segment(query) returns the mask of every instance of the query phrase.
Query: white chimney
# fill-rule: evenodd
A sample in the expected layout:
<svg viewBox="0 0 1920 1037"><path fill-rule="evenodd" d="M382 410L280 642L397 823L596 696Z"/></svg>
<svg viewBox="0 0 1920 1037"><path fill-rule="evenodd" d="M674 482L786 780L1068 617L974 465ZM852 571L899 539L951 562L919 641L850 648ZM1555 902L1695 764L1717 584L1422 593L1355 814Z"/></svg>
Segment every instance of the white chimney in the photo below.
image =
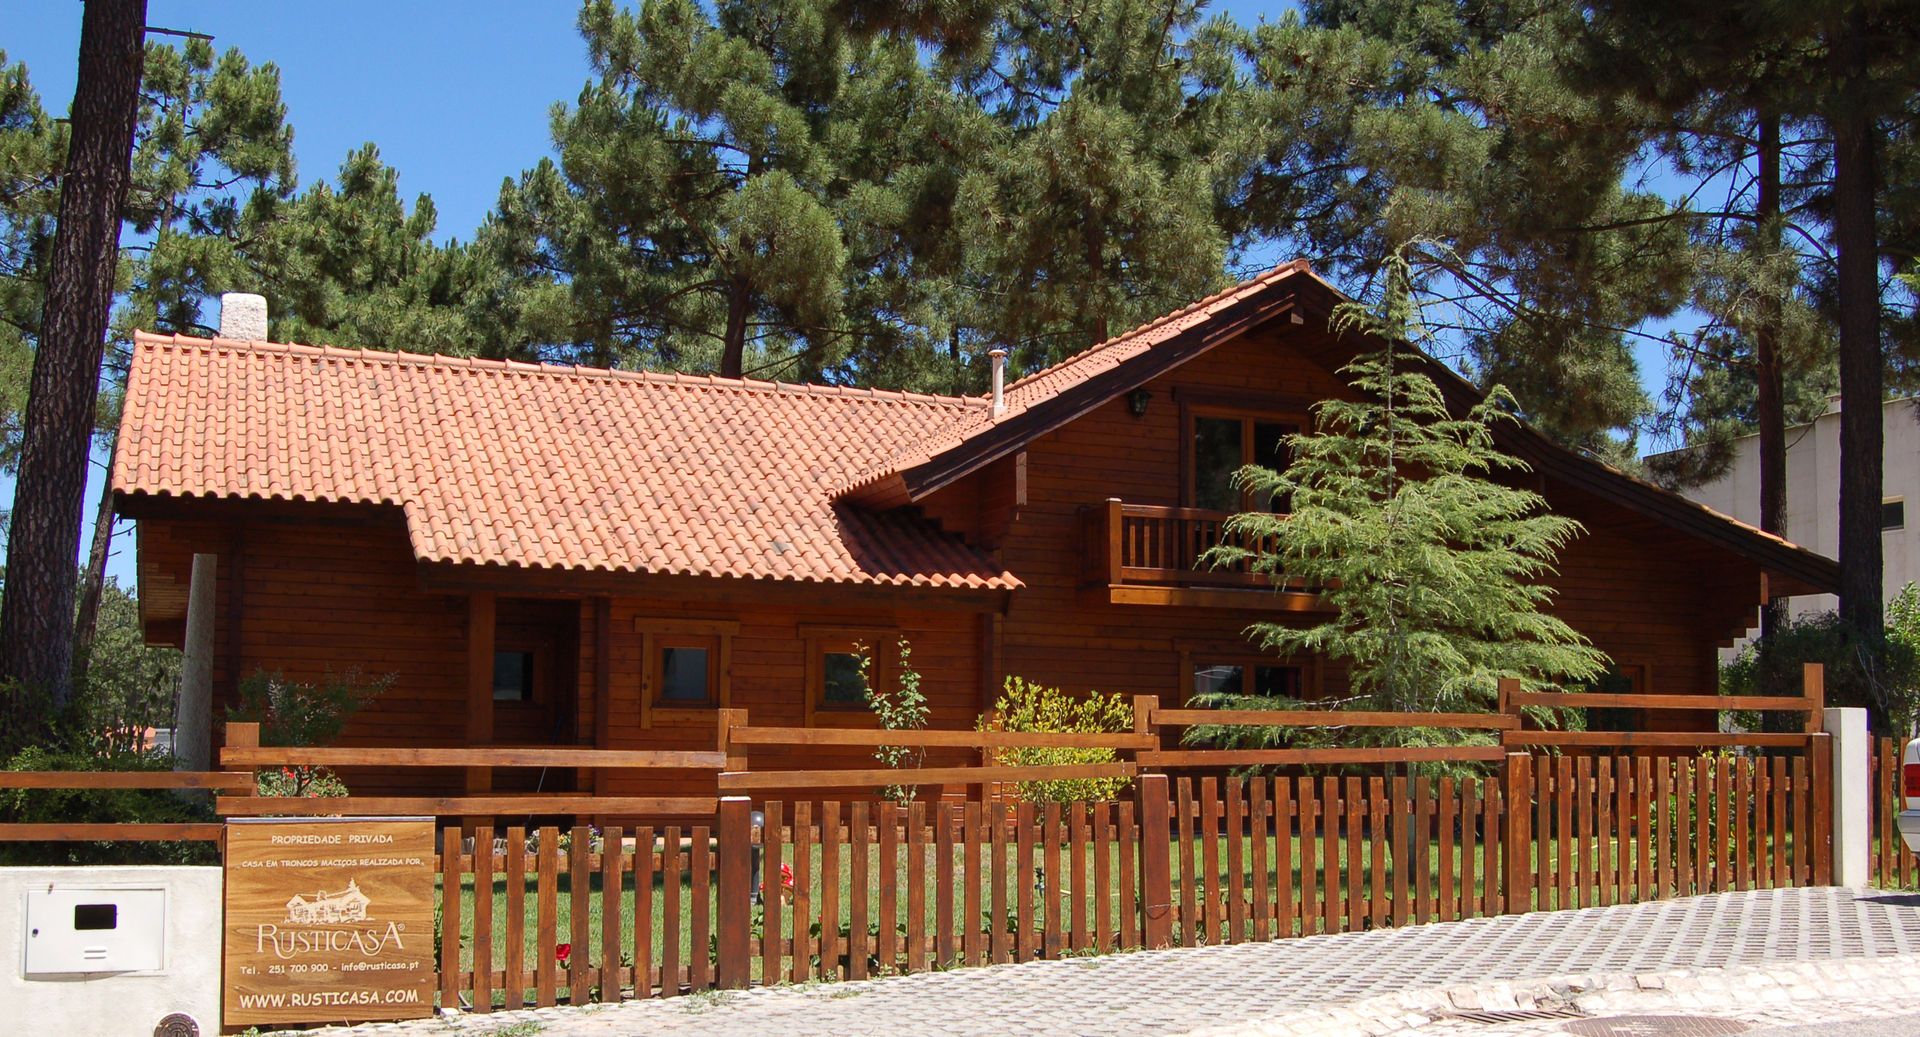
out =
<svg viewBox="0 0 1920 1037"><path fill-rule="evenodd" d="M991 396L990 417L996 419L1005 412L1004 388L1006 361L1009 352L1003 348L993 348L988 354L991 360Z"/></svg>
<svg viewBox="0 0 1920 1037"><path fill-rule="evenodd" d="M266 299L262 295L246 293L223 293L221 297L219 337L236 340L265 340L268 336L268 315Z"/></svg>

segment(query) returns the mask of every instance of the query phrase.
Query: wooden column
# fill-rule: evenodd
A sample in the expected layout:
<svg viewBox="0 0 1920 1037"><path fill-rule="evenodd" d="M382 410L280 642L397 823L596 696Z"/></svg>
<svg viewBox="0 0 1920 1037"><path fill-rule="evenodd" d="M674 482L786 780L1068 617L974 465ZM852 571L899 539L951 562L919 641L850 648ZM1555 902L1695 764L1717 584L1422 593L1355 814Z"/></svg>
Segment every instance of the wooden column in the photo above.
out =
<svg viewBox="0 0 1920 1037"><path fill-rule="evenodd" d="M751 804L747 797L729 797L721 799L718 812L719 871L716 986L723 989L744 989L749 985L752 944ZM798 921L795 929L803 933L806 922ZM828 877L829 888L834 880Z"/></svg>
<svg viewBox="0 0 1920 1037"><path fill-rule="evenodd" d="M611 598L599 597L593 603L594 641L593 711L594 723L593 745L599 749L611 748L612 616ZM610 790L607 770L597 769L593 772L592 786L599 794L607 794Z"/></svg>
<svg viewBox="0 0 1920 1037"><path fill-rule="evenodd" d="M195 553L192 559L189 587L185 643L176 716L174 750L177 770L206 771L211 769L213 674L214 669L217 598L216 594L217 554Z"/></svg>
<svg viewBox="0 0 1920 1037"><path fill-rule="evenodd" d="M492 691L495 642L495 596L489 592L474 592L469 599L468 622L468 683L466 741L469 746L482 746L491 742L493 731L493 704ZM491 787L491 768L469 767L466 776L466 788L469 793L489 791Z"/></svg>
<svg viewBox="0 0 1920 1037"><path fill-rule="evenodd" d="M1168 783L1166 776L1159 774L1142 774L1137 781L1140 827L1140 875L1143 943L1147 950L1172 946L1172 899Z"/></svg>

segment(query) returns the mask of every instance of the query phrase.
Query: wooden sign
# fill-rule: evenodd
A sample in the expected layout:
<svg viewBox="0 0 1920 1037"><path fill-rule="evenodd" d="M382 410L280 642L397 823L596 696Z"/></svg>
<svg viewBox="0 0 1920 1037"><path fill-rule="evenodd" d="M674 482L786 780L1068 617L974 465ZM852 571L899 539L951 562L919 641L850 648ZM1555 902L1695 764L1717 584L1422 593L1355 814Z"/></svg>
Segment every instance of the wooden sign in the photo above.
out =
<svg viewBox="0 0 1920 1037"><path fill-rule="evenodd" d="M225 860L225 1024L354 1022L426 1017L433 1013L435 984L435 851L432 819L240 819L227 824Z"/></svg>

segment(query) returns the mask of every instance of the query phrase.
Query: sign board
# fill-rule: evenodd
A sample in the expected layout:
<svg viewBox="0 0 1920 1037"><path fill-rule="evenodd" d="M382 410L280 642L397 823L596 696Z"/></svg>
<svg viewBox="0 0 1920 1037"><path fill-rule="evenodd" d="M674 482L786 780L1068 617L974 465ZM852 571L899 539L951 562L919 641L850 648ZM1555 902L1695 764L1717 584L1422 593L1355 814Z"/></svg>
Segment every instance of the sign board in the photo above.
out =
<svg viewBox="0 0 1920 1037"><path fill-rule="evenodd" d="M305 818L232 821L226 826L224 1024L351 1022L427 1017L432 1014L435 978L435 855L433 819Z"/></svg>

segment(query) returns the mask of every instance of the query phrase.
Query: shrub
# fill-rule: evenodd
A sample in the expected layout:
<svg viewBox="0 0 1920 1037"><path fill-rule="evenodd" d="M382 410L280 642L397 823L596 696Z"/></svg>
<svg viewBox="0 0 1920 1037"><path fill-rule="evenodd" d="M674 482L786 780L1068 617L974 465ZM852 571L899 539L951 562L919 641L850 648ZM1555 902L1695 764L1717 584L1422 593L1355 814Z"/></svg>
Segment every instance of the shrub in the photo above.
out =
<svg viewBox="0 0 1920 1037"><path fill-rule="evenodd" d="M1094 692L1083 698L1016 677L1009 677L992 712L981 717L976 728L986 731L1078 733L1116 733L1132 731L1133 715L1131 704L1118 693L1104 696ZM1028 802L1063 802L1112 799L1128 786L1130 778L1050 780L1015 783L1017 795ZM993 763L1010 766L1060 765L1113 763L1119 758L1113 748L1006 747L992 750Z"/></svg>
<svg viewBox="0 0 1920 1037"><path fill-rule="evenodd" d="M872 680L874 650L863 644L855 645L860 657L859 670L867 704L874 713L882 730L921 730L927 726L930 710L926 698L920 691L921 676L910 664L911 644L902 637L896 644L899 652L897 689L890 691L874 687ZM876 760L891 769L915 769L921 765L925 754L923 747L879 746L874 755ZM881 791L886 798L898 803L911 803L917 796L918 785L890 785Z"/></svg>
<svg viewBox="0 0 1920 1037"><path fill-rule="evenodd" d="M344 730L347 720L390 686L396 675L366 678L356 669L337 674L330 671L319 684L288 681L281 672L255 671L240 683L240 705L228 712L228 721L260 723L260 744L267 746L303 747L328 744ZM327 768L299 766L275 769L267 768L256 772L256 793L261 796L315 798L347 796L346 784Z"/></svg>
<svg viewBox="0 0 1920 1037"><path fill-rule="evenodd" d="M52 824L113 823L183 823L215 821L211 800L205 794L136 789L38 790L0 790L0 822ZM104 842L0 843L0 865L217 864L219 859L215 844L198 842ZM167 755L126 755L108 759L87 751L34 745L6 760L7 771L171 771L171 759Z"/></svg>
<svg viewBox="0 0 1920 1037"><path fill-rule="evenodd" d="M1901 736L1912 730L1920 705L1920 594L1911 583L1888 605L1888 628L1882 637L1862 637L1831 612L1803 616L1786 624L1767 639L1750 644L1721 670L1721 692L1726 695L1796 696L1802 694L1802 668L1805 663L1823 664L1826 704L1867 708L1872 729L1878 734ZM1759 718L1736 716L1749 725Z"/></svg>

